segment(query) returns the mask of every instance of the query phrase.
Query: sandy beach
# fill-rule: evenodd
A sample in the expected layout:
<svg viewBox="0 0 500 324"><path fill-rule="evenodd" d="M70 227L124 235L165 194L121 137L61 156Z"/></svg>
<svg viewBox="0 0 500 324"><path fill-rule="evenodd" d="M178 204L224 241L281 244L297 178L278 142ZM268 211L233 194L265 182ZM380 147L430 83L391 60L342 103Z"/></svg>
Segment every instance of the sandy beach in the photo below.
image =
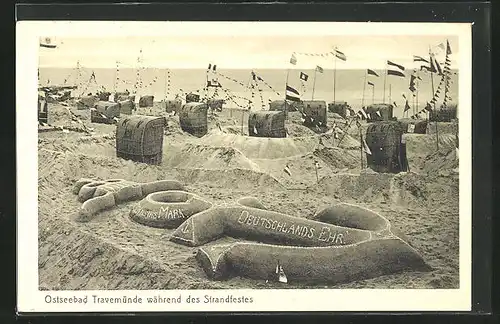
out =
<svg viewBox="0 0 500 324"><path fill-rule="evenodd" d="M276 139L249 137L247 128L248 112L227 108L208 117L208 135L198 138L181 131L178 116L168 116L163 145L163 162L156 166L116 158L116 125L90 123L90 110L78 110L70 104L51 103L49 107L48 124L82 129L82 124L72 121L67 109L71 110L85 126L93 128L92 134L74 131L38 131L39 288L46 290L135 289L339 288L459 288L459 188L458 161L455 148L455 129L452 123L438 123L439 133L435 136L435 123L430 123L427 134L405 134L410 171L397 174L385 174L366 169L361 170L359 132L353 124L341 142L331 134L318 134L300 124L300 114L291 112L286 124L288 138ZM338 285L267 282L238 277L223 281L209 280L195 259L197 249L177 244L168 240L173 230L151 228L133 222L128 215L134 202L122 204L100 214L89 223L78 223L73 219L81 205L72 191L74 183L82 177L102 180L118 178L142 183L166 179L180 180L189 191L217 204L232 202L244 196L255 196L270 210L310 219L323 207L339 202L351 203L366 207L383 215L399 230L432 268L431 272L406 272ZM138 108L137 114L167 116L161 104L156 102L152 108ZM233 238L225 237L209 244L237 241ZM292 175L282 172L285 164L289 166ZM329 113L328 126L334 122L333 115ZM320 166L316 177L315 162ZM435 149L437 137L440 150ZM363 123L362 128L365 132L367 125Z"/></svg>

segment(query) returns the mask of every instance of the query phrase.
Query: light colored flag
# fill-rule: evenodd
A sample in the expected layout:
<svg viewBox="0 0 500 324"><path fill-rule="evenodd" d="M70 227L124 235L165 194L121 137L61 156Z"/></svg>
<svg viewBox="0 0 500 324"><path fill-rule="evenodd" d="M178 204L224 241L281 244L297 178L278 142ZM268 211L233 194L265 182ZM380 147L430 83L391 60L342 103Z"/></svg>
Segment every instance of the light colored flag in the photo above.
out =
<svg viewBox="0 0 500 324"><path fill-rule="evenodd" d="M376 114L380 117L382 117L380 111L378 110L377 109Z"/></svg>
<svg viewBox="0 0 500 324"><path fill-rule="evenodd" d="M291 56L290 60L290 64L295 65L297 64L297 59L295 55L295 54L294 52Z"/></svg>
<svg viewBox="0 0 500 324"><path fill-rule="evenodd" d="M283 283L287 283L287 278L282 266L278 265L277 267L278 281Z"/></svg>
<svg viewBox="0 0 500 324"><path fill-rule="evenodd" d="M290 176L291 176L291 172L289 166L287 165L285 165L284 172L288 174Z"/></svg>
<svg viewBox="0 0 500 324"><path fill-rule="evenodd" d="M363 149L365 152L366 153L370 155L372 155L372 153L366 142L366 141L363 137Z"/></svg>
<svg viewBox="0 0 500 324"><path fill-rule="evenodd" d="M316 71L320 73L323 73L324 71L322 67L318 66L316 66Z"/></svg>

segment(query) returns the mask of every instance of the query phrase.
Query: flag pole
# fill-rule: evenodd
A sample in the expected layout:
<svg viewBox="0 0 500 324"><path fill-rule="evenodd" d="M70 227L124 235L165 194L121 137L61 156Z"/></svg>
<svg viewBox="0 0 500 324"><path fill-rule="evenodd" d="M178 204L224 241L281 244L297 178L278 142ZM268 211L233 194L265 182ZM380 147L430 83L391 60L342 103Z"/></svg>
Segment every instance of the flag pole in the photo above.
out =
<svg viewBox="0 0 500 324"><path fill-rule="evenodd" d="M364 168L363 157L363 138L362 131L361 127L359 127L360 139L360 154L361 170L365 169Z"/></svg>
<svg viewBox="0 0 500 324"><path fill-rule="evenodd" d="M384 78L384 82L383 95L383 103L385 103L385 91L386 87L387 71L387 66L386 66Z"/></svg>
<svg viewBox="0 0 500 324"><path fill-rule="evenodd" d="M437 118L435 122L436 136L436 147L438 151L439 149L439 142L438 129L438 125ZM434 97L435 91L434 87L433 74L434 72L431 69L430 73L431 75L431 79L432 93ZM431 51L431 47L429 45L429 56L431 63L431 65L434 65L432 61ZM433 104L434 108L433 111L436 111L436 105L435 100Z"/></svg>
<svg viewBox="0 0 500 324"><path fill-rule="evenodd" d="M416 97L416 109L414 113L414 115L418 112L419 106L419 96L418 98L419 90L419 80L417 77L417 82Z"/></svg>
<svg viewBox="0 0 500 324"><path fill-rule="evenodd" d="M286 120L288 116L287 111L288 107L287 109L287 102L286 97L287 89L288 85L289 75L290 68L287 69L286 80L285 93L284 104L285 118Z"/></svg>
<svg viewBox="0 0 500 324"><path fill-rule="evenodd" d="M317 68L315 68L313 83L312 94L312 100L314 100L315 85L317 70Z"/></svg>
<svg viewBox="0 0 500 324"><path fill-rule="evenodd" d="M362 107L364 107L364 105L365 91L367 80L367 70L365 69L364 83L363 86L362 102Z"/></svg>
<svg viewBox="0 0 500 324"><path fill-rule="evenodd" d="M374 92L375 85L373 85L372 88L372 106L374 103L374 98L375 90Z"/></svg>
<svg viewBox="0 0 500 324"><path fill-rule="evenodd" d="M333 94L333 100L335 104L336 96L336 64L337 58L336 53L337 47L334 47L334 54L333 52L334 58L334 77Z"/></svg>
<svg viewBox="0 0 500 324"><path fill-rule="evenodd" d="M391 83L389 83L389 104L391 104L392 98L392 90Z"/></svg>

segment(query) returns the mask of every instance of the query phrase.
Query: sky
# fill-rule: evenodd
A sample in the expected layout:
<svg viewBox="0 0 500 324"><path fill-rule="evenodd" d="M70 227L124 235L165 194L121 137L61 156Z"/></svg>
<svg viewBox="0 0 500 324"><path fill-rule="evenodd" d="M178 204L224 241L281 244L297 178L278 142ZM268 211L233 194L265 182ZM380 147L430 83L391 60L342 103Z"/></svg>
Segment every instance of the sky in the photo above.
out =
<svg viewBox="0 0 500 324"><path fill-rule="evenodd" d="M78 60L85 68L115 68L119 60L119 66L136 68L142 50L142 63L143 67L168 68L198 68L205 69L209 63L216 64L223 69L259 69L314 68L317 64L326 69L331 69L335 66L339 69L384 69L388 59L409 69L420 67L421 63L413 63L413 55L428 57L429 47L435 52L440 62L444 62L444 52L436 46L449 40L452 51L451 68L457 68L458 52L458 36L442 35L396 35L390 36L366 35L320 35L316 36L304 35L274 35L266 36L244 35L189 35L109 37L72 37L64 36L51 38L58 45L55 49L39 48L39 67L75 68ZM297 66L292 66L289 62L292 53L329 53L335 46L347 56L347 61L334 60L333 56L309 56L297 54Z"/></svg>

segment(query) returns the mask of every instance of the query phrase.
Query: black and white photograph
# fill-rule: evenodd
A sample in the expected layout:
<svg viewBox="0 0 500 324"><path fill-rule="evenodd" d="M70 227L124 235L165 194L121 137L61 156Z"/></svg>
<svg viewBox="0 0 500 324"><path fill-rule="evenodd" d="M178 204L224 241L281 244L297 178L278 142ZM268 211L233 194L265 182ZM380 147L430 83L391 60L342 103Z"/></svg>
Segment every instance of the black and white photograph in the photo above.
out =
<svg viewBox="0 0 500 324"><path fill-rule="evenodd" d="M20 260L26 280L22 284L26 308L47 311L62 310L192 310L405 310L415 306L422 310L470 309L471 53L470 24L388 23L129 22L27 22L17 40L26 50L18 56L18 107L25 119L18 121L18 135L27 147L20 178L24 183L26 201L19 204L19 221L28 227L20 232Z"/></svg>

